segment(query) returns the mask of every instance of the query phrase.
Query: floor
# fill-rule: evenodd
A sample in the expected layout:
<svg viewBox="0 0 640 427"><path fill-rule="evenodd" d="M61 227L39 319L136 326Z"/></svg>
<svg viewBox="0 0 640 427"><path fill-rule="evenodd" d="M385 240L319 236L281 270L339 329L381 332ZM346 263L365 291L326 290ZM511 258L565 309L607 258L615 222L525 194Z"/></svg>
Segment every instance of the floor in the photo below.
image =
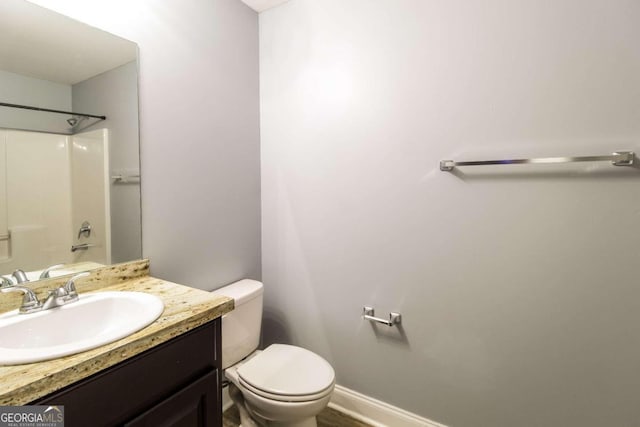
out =
<svg viewBox="0 0 640 427"><path fill-rule="evenodd" d="M317 417L318 427L370 427L370 425L354 419L347 415L329 408L325 408ZM240 424L239 415L235 405L224 412L223 419L223 427L238 427Z"/></svg>

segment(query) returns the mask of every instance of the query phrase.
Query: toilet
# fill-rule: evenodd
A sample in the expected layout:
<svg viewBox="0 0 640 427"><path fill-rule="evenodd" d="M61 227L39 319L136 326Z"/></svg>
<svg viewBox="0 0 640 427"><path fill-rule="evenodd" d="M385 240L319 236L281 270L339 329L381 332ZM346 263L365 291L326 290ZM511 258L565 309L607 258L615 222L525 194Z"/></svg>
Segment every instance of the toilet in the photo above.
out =
<svg viewBox="0 0 640 427"><path fill-rule="evenodd" d="M292 427L317 427L316 417L328 404L335 385L335 373L330 364L317 354L300 347L282 344L273 344L261 351L257 350L260 336L263 304L263 284L258 281L245 279L213 291L213 294L228 296L234 299L235 309L222 317L222 367L226 378L229 382L229 394L240 413L242 427L265 426Z"/></svg>

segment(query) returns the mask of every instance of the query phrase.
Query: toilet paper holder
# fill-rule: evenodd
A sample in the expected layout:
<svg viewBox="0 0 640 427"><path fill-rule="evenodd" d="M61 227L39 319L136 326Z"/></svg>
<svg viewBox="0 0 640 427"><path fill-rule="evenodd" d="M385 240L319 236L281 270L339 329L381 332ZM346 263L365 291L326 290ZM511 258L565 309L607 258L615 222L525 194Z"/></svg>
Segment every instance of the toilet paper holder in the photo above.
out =
<svg viewBox="0 0 640 427"><path fill-rule="evenodd" d="M370 321L380 323L386 325L390 327L401 323L401 314L396 312L391 312L389 315L389 320L377 317L374 316L375 312L373 307L365 306L363 308L363 318Z"/></svg>

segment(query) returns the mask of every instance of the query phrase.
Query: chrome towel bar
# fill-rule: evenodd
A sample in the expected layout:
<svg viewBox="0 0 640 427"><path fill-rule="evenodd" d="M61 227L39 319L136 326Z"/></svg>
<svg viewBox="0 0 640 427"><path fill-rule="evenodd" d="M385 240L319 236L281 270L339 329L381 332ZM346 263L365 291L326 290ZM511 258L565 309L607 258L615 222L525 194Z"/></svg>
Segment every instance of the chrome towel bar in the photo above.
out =
<svg viewBox="0 0 640 427"><path fill-rule="evenodd" d="M452 171L455 167L462 166L502 165L509 164L552 164L582 162L609 161L615 166L633 166L635 155L633 151L621 151L615 152L610 155L594 156L562 157L535 158L523 159L483 160L485 161L462 161L444 160L440 161L440 171Z"/></svg>
<svg viewBox="0 0 640 427"><path fill-rule="evenodd" d="M382 318L374 317L374 307L364 306L363 309L363 318L370 321L380 323L391 327L392 326L401 323L401 313L391 312L389 315L389 320L384 319Z"/></svg>

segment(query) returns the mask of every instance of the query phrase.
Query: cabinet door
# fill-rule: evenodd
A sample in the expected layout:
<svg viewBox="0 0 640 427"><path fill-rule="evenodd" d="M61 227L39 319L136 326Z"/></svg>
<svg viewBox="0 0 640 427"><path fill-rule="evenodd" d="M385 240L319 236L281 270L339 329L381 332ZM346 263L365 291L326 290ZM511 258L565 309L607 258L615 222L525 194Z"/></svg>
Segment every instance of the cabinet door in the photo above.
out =
<svg viewBox="0 0 640 427"><path fill-rule="evenodd" d="M217 371L212 371L158 404L139 416L124 425L126 427L219 427L219 422L216 413L218 398L217 394L218 388L218 378Z"/></svg>
<svg viewBox="0 0 640 427"><path fill-rule="evenodd" d="M196 381L210 373L220 373L220 318L206 324L146 351L30 404L43 405L65 405L65 424L69 427L120 427L125 422L133 419L161 402L168 400L178 391L185 390ZM222 416L220 399L217 408L215 399L209 413L216 415L221 420ZM216 421L216 427L222 421Z"/></svg>

